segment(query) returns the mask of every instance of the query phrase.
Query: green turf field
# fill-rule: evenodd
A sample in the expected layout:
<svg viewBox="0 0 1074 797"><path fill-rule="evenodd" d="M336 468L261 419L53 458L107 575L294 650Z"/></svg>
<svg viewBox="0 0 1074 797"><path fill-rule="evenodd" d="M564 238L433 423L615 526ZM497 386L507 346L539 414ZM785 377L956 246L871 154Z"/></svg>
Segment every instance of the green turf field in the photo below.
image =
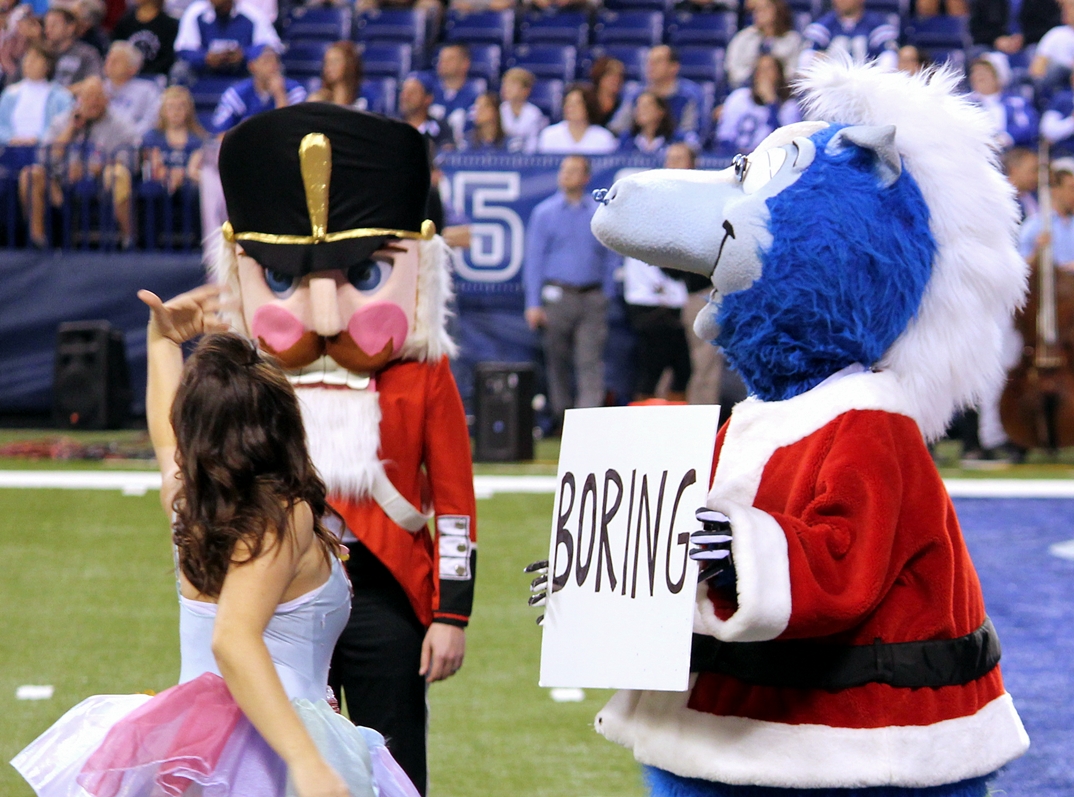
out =
<svg viewBox="0 0 1074 797"><path fill-rule="evenodd" d="M159 691L175 684L178 674L177 615L167 523L155 492L137 498L105 491L0 489L0 759L5 762L75 703L91 694ZM556 797L628 797L642 794L639 770L628 752L604 740L592 730L592 720L608 693L587 692L584 703L554 703L538 683L540 631L533 621L537 613L525 606L529 583L521 567L546 553L553 496L500 495L478 503L480 558L474 619L467 637L467 660L459 676L431 688L430 764L434 797L491 797L525 795ZM31 797L32 792L10 766L0 763L0 797ZM52 700L15 700L16 687L27 684L52 684L56 690Z"/></svg>

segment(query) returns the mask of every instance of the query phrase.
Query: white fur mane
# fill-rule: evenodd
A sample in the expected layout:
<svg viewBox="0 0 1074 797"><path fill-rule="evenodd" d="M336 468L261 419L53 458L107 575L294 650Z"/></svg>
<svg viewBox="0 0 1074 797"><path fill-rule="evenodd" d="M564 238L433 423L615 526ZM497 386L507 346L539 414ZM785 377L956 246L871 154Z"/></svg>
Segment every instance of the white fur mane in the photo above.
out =
<svg viewBox="0 0 1074 797"><path fill-rule="evenodd" d="M419 270L414 325L407 337L402 349L402 359L435 362L444 356L455 357L458 348L447 332L446 326L450 313L447 305L452 297L451 276L452 252L441 236L436 235L429 241L419 241ZM240 296L237 259L234 245L229 243L217 231L210 246L208 272L214 282L225 286L228 292L237 302ZM244 335L249 334L237 303L235 308L225 313L226 319L234 331Z"/></svg>
<svg viewBox="0 0 1074 797"><path fill-rule="evenodd" d="M956 93L958 77L946 68L913 76L833 59L815 62L798 82L809 117L835 123L896 126L896 145L906 167L919 186L930 212L931 227L938 249L930 279L917 314L877 365L895 374L909 395L912 414L928 440L941 436L956 409L974 404L1005 376L1001 358L1001 325L1024 301L1028 267L1015 248L1018 215L1013 189L1000 173L985 114Z"/></svg>

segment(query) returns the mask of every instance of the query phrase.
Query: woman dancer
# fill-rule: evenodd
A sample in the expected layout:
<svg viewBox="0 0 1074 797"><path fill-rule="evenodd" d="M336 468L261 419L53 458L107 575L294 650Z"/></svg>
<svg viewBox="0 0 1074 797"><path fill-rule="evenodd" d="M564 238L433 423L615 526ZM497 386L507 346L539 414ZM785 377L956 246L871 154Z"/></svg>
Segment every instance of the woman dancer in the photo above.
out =
<svg viewBox="0 0 1074 797"><path fill-rule="evenodd" d="M325 488L309 461L297 400L281 370L241 337L214 333L203 339L184 368L180 346L200 334L221 332L219 287L204 286L165 303L147 290L138 295L152 310L148 334L149 372L147 410L150 432L162 472L162 505L173 521L180 606L181 684L150 698L143 695L90 697L70 711L11 762L42 797L148 797L160 794L212 794L241 797L370 797L374 794L413 797L418 794L374 731L355 727L330 709L325 699L328 666L333 646L349 615L350 592L336 543L320 522L326 509Z"/></svg>

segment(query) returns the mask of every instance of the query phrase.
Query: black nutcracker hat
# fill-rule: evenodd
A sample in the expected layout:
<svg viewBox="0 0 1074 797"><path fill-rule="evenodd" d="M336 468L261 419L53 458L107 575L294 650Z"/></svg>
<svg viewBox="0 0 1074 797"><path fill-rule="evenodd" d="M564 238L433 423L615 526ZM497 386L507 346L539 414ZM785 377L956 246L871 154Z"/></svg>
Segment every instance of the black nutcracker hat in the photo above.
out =
<svg viewBox="0 0 1074 797"><path fill-rule="evenodd" d="M266 112L248 118L225 135L221 146L219 168L229 219L222 228L226 240L240 243L246 252L264 266L295 277L326 269L345 268L368 257L390 238L430 239L435 233L434 225L424 218L431 176L424 136L406 123L325 103L310 102Z"/></svg>

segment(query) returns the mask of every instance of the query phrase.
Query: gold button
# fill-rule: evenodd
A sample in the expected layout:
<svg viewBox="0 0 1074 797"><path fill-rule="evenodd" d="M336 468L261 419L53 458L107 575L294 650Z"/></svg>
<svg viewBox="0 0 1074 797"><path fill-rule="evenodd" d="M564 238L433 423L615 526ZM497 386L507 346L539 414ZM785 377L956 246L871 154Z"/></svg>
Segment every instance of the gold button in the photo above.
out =
<svg viewBox="0 0 1074 797"><path fill-rule="evenodd" d="M460 553L464 553L466 550L466 545L464 544L458 544L457 549Z"/></svg>
<svg viewBox="0 0 1074 797"><path fill-rule="evenodd" d="M462 577L465 573L465 567L461 565L460 565L456 567L456 574Z"/></svg>

